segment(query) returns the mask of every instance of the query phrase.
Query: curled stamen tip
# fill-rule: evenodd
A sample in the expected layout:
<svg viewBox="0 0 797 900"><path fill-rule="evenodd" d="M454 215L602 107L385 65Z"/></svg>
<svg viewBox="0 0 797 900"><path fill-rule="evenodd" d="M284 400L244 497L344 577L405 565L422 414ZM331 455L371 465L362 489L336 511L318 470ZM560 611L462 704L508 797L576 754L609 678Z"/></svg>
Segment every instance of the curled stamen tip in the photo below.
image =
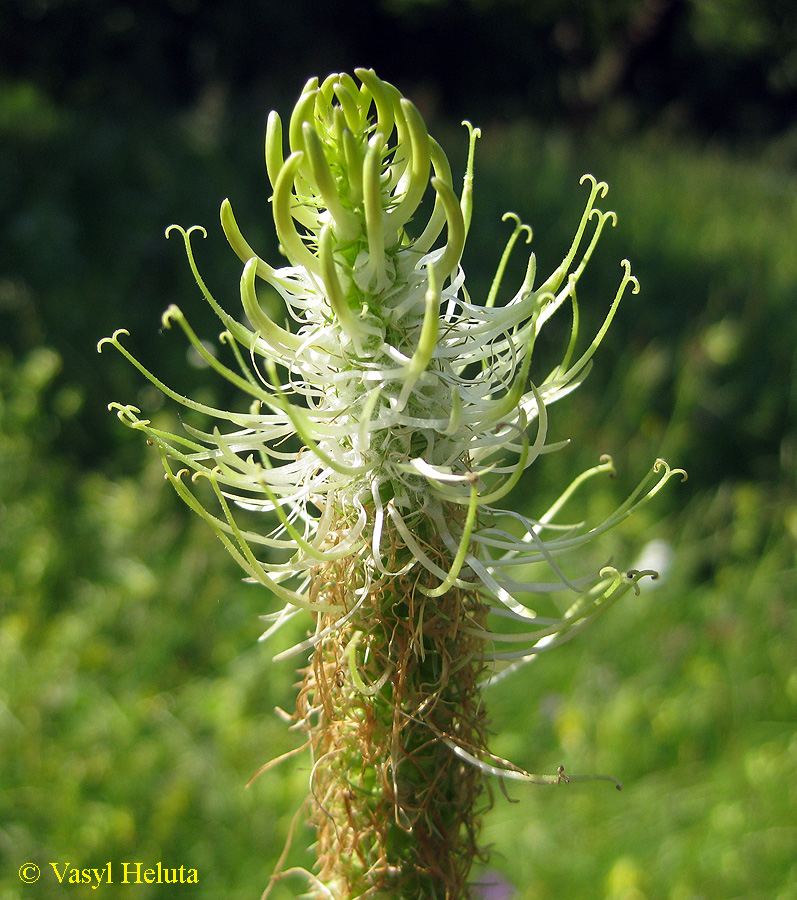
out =
<svg viewBox="0 0 797 900"><path fill-rule="evenodd" d="M644 570L630 569L627 573L628 577L639 581L643 577L649 577L653 580L657 580L660 576L658 571L650 569Z"/></svg>
<svg viewBox="0 0 797 900"><path fill-rule="evenodd" d="M516 233L519 233L526 230L527 236L525 240L526 245L531 243L533 236L533 232L531 227L523 222L517 214L511 211L508 211L502 215L502 221L506 221L510 219L515 222Z"/></svg>
<svg viewBox="0 0 797 900"><path fill-rule="evenodd" d="M606 468L608 476L613 479L617 477L617 471L612 458L611 454L603 454L599 459L599 464Z"/></svg>
<svg viewBox="0 0 797 900"><path fill-rule="evenodd" d="M171 327L172 318L179 320L185 318L178 306L174 304L170 304L163 314L162 317L162 324L166 329Z"/></svg>
<svg viewBox="0 0 797 900"><path fill-rule="evenodd" d="M186 229L182 226L178 224L170 224L165 230L165 238L169 238L173 230L177 231L182 235L184 239L187 239L196 231L200 232L203 238L207 238L207 231L202 225L194 225Z"/></svg>
<svg viewBox="0 0 797 900"><path fill-rule="evenodd" d="M659 573L655 570L650 569L644 570L631 569L627 571L625 578L629 581L636 595L640 596L640 589L638 583L641 578L645 577L649 577L653 580L659 579Z"/></svg>
<svg viewBox="0 0 797 900"><path fill-rule="evenodd" d="M476 127L468 120L462 120L461 125L465 126L468 130L471 135L477 138L481 137L482 133L480 128Z"/></svg>
<svg viewBox="0 0 797 900"><path fill-rule="evenodd" d="M669 464L663 458L658 458L653 465L653 471L658 474L663 468L665 471L665 477L668 479L677 475L682 475L682 482L684 482L688 479L688 473L683 468L671 468Z"/></svg>
<svg viewBox="0 0 797 900"><path fill-rule="evenodd" d="M600 182L590 173L585 173L580 179L579 184L583 184L585 181L589 181L592 185L593 190L599 194L601 198L605 197L608 190L608 184L605 182Z"/></svg>
<svg viewBox="0 0 797 900"><path fill-rule="evenodd" d="M191 475L191 479L194 484L198 484L201 477L207 478L211 483L215 485L217 481L217 475L222 473L219 467L214 467L212 471L197 470Z"/></svg>
<svg viewBox="0 0 797 900"><path fill-rule="evenodd" d="M102 352L102 348L107 342L119 348L119 336L129 336L129 330L122 328L115 331L111 337L107 337L100 340L97 345L97 351L101 353Z"/></svg>
<svg viewBox="0 0 797 900"><path fill-rule="evenodd" d="M632 286L632 293L635 294L639 293L640 288L640 284L637 278L631 274L631 264L629 260L625 259L621 261L621 266L624 270L623 282L621 288L630 283Z"/></svg>
<svg viewBox="0 0 797 900"><path fill-rule="evenodd" d="M141 413L140 409L130 404L124 405L114 401L108 404L108 411L116 411L118 418L132 427L137 428L141 428L150 424L150 420L140 420L136 417Z"/></svg>

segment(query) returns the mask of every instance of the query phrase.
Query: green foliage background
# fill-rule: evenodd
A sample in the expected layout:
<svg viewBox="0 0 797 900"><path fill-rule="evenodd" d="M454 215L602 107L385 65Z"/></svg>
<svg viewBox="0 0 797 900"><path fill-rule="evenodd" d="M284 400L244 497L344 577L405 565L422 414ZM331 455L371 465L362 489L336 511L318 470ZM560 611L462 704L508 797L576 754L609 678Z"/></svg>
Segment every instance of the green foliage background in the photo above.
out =
<svg viewBox="0 0 797 900"><path fill-rule="evenodd" d="M580 210L579 176L586 170L609 182L619 226L604 238L581 302L584 318L597 324L613 294L622 256L630 258L643 290L626 300L587 384L551 414L556 436L572 436L573 447L537 466L517 492L516 505L533 512L574 472L610 451L621 472L590 500L597 510L621 495L659 454L691 474L613 538L606 551L629 563L654 536L673 554L667 578L610 613L589 632L488 692L497 751L532 771L608 772L626 783L621 795L599 783L556 789L512 788L486 820L485 839L496 847L492 864L524 900L568 897L583 900L797 900L797 735L795 338L797 334L797 25L793 4L747 0L631 3L387 0L351 14L347 4L53 2L0 4L0 877L0 900L69 896L253 898L264 888L307 788L307 759L298 757L246 784L263 763L301 743L272 711L292 706L294 672L269 660L292 636L260 646L257 615L273 608L270 598L246 584L201 522L194 522L164 485L156 458L104 410L110 399L156 410L159 398L113 354L94 355L96 340L124 325L139 356L177 387L212 394L221 388L193 364L176 335L159 333L159 313L178 301L201 334L213 339L219 329L196 292L179 248L161 238L165 225L203 223L211 234L198 248L201 267L222 301L235 310L239 267L216 227L218 204L228 195L254 243L275 257L260 143L266 111L286 110L307 76L371 64L417 102L461 172L465 140L456 123L465 114L479 125L474 228L465 262L472 294L485 290L507 234L499 216L509 208L531 223L541 270L558 263ZM49 862L96 868L110 861L198 868L199 885L57 886ZM45 869L41 882L25 887L16 873L29 860ZM304 864L309 835L299 832L288 863ZM300 893L298 881L274 891L282 899Z"/></svg>

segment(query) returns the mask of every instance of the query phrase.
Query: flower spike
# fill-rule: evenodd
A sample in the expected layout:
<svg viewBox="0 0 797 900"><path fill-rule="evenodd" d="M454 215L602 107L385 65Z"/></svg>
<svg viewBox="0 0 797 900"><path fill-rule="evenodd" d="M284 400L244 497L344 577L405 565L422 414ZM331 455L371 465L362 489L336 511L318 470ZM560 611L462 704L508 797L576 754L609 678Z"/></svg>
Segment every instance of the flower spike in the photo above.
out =
<svg viewBox="0 0 797 900"><path fill-rule="evenodd" d="M205 520L247 577L280 601L265 617L267 637L299 613L309 613L310 631L278 658L310 655L294 716L295 728L307 732L319 866L308 878L314 895L346 900L362 896L463 898L477 848L475 819L485 775L531 784L567 784L587 776L533 775L490 753L481 690L569 640L655 573L592 562L585 550L648 502L681 471L659 459L634 491L599 522L568 516L574 496L615 470L608 456L577 476L537 517L498 505L517 487L534 500L539 458L569 444L548 441L551 407L584 381L625 294L640 289L627 261L603 322L593 336L581 337L579 283L614 212L600 208L608 186L587 174L588 198L562 263L536 287L536 256L529 251L525 273L513 296L500 298L510 257L522 235L528 246L533 232L514 212L503 216L512 226L486 297L475 303L467 292L462 262L473 213L474 159L479 130L468 123L467 164L458 188L446 155L429 133L416 106L369 68L308 80L285 127L276 112L267 119L264 159L272 190L272 213L285 264L271 266L245 240L227 199L220 206L221 227L243 267L239 285L244 322L219 305L198 270L191 239L205 229L169 227L181 236L196 285L223 325L219 358L205 346L175 303L168 306L162 323L176 323L201 358L245 399L244 410L215 408L177 393L141 364L123 343L124 328L98 343L98 352L111 344L166 396L204 419L171 434L130 405L109 405L124 424L143 433L159 454L168 481L185 504ZM562 314L568 334L563 353L542 380L532 369L538 337L552 317ZM269 316L257 296L258 277L284 302L286 325ZM203 501L196 482L210 484Z"/></svg>

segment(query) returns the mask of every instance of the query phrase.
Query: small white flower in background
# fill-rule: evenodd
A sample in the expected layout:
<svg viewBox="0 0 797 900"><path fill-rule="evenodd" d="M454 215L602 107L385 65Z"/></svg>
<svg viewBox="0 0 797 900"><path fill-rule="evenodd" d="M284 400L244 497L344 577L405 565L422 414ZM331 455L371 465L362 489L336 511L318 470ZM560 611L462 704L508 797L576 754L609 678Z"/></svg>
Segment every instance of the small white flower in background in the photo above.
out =
<svg viewBox="0 0 797 900"><path fill-rule="evenodd" d="M641 570L651 570L657 573L657 579L651 587L660 587L668 577L673 563L674 549L671 543L657 537L643 546L634 564L635 568Z"/></svg>

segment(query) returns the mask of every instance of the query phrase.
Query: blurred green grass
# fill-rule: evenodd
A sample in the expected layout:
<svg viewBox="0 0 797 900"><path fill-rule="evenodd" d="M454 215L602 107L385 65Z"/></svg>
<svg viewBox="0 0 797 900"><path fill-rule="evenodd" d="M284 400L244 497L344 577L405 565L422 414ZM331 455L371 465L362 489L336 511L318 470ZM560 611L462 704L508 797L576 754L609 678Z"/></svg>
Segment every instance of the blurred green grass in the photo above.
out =
<svg viewBox="0 0 797 900"><path fill-rule="evenodd" d="M662 132L616 141L545 131L526 124L486 133L478 152L474 230L466 263L473 296L485 288L507 235L499 216L510 207L533 225L541 271L559 262L582 206L578 178L587 169L609 182L619 225L600 245L581 304L584 321L596 327L612 297L623 255L631 259L643 291L625 301L586 386L551 412L554 437L572 436L573 448L547 459L518 490L518 503L543 504L571 474L611 451L621 473L590 501L601 506L622 495L660 454L691 474L613 537L606 550L629 564L653 536L673 552L667 578L609 613L584 635L489 691L496 751L532 771L612 774L626 783L620 794L600 782L559 788L511 788L512 805L497 790L484 838L496 847L493 862L528 900L566 896L586 900L796 900L797 618L795 611L797 520L794 350L797 327L797 177L779 158L689 143ZM133 237L120 265L94 270L83 246L79 268L42 302L45 328L0 355L0 855L0 900L60 896L52 878L23 888L16 871L24 861L96 866L128 860L198 868L199 884L178 895L203 899L257 897L267 881L307 787L307 759L298 757L244 785L265 761L301 743L275 716L272 707L292 708L294 671L269 659L291 639L259 646L257 615L273 608L267 594L247 585L201 522L193 522L164 484L156 458L110 422L87 460L82 454L102 411L86 404L150 397L108 354L95 359L80 298L102 289L119 327L132 322L153 360L169 357L169 376L208 383L146 319L176 297L191 315L202 306L188 279L174 281L161 250L154 255L146 197L133 192ZM168 190L175 205L187 194L196 165L244 194L250 171L236 174L183 144L171 174L155 151L157 127L147 162L164 186L180 165L188 170ZM215 262L222 251L216 230L198 256L211 282L224 286ZM48 197L63 219L35 218L70 240L68 192ZM59 127L52 110L23 136L42 151ZM116 885L113 897L173 897L169 887ZM443 124L437 131L454 158L465 138ZM158 261L139 294L134 287L141 256ZM19 281L13 287L18 323L35 322L26 315ZM288 861L306 863L302 833ZM241 222L257 207L263 223L267 205L249 202ZM84 885L70 887L71 897L96 896ZM79 350L56 324L83 336ZM299 893L296 883L274 892L278 899ZM53 317L68 300L64 324ZM69 435L84 449L73 454Z"/></svg>

